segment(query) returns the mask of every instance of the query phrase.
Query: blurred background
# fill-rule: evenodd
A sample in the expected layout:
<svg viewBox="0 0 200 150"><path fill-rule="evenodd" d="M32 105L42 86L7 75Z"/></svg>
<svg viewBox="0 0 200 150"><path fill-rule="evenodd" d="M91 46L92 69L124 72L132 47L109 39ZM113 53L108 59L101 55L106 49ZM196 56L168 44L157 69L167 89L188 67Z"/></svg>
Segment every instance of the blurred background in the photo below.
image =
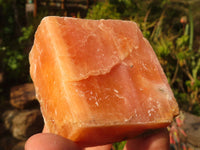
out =
<svg viewBox="0 0 200 150"><path fill-rule="evenodd" d="M29 68L28 55L33 43L34 35L38 25L43 17L49 15L64 16L93 19L119 19L135 21L142 31L144 36L149 40L156 53L163 68L167 76L168 80L181 109L181 113L179 117L175 119L172 125L168 128L170 132L170 141L172 150L200 150L200 57L200 0L108 0L0 0L0 118L0 150L22 150L25 142L27 138L36 133L41 132L43 126L43 122L38 103L36 100L34 88L29 73ZM126 141L113 144L113 150L121 150Z"/></svg>

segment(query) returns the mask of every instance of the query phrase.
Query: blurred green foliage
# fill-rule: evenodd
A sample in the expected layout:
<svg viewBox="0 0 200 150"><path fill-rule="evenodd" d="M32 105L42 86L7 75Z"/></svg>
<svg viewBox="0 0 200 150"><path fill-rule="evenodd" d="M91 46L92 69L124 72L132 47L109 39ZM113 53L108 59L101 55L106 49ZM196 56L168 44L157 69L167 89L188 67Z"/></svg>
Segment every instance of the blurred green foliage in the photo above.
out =
<svg viewBox="0 0 200 150"><path fill-rule="evenodd" d="M18 3L22 5L14 5L16 4L16 0L9 0L5 1L1 0L0 3L0 73L3 74L3 81L1 81L0 86L0 102L4 102L1 100L6 98L5 97L9 96L9 89L10 85L15 84L22 82L26 82L28 78L27 76L28 72L28 64L27 57L24 53L24 47L22 47L18 41L19 36L23 36L20 32L22 25L23 27L24 21L23 22L24 18L24 11L17 11L23 8L23 1L22 0L18 0ZM20 16L22 21L19 22L19 18Z"/></svg>
<svg viewBox="0 0 200 150"><path fill-rule="evenodd" d="M0 71L3 75L3 81L0 82L0 101L3 99L8 99L11 85L12 86L17 84L21 84L27 82L31 82L31 79L29 75L29 67L28 54L31 48L33 41L34 33L41 19L46 16L46 12L38 13L37 17L33 18L33 16L28 16L25 12L25 6L26 0L10 0L4 1L0 0L0 57ZM31 18L33 19L26 19Z"/></svg>
<svg viewBox="0 0 200 150"><path fill-rule="evenodd" d="M120 19L120 14L121 13L117 12L115 5L113 5L109 3L105 2L107 3L99 3L94 6L93 5L93 9L90 9L87 15L87 18L98 19L103 19L101 18L108 19ZM99 15L96 15L97 14Z"/></svg>
<svg viewBox="0 0 200 150"><path fill-rule="evenodd" d="M11 83L13 82L17 82L21 80L24 80L25 75L24 73L25 65L28 65L26 61L25 62L26 57L23 52L24 52L24 47L21 46L18 40L18 38L24 36L20 32L21 27L23 23L23 20L20 24L18 19L20 16L18 15L24 15L17 11L15 10L19 10L21 6L16 6L15 3L16 1L7 0L9 1L0 1L1 16L1 20L0 27L1 28L0 37L1 41L0 46L0 71L3 71L5 76L4 75L6 81ZM21 2L23 1L19 1L19 3Z"/></svg>

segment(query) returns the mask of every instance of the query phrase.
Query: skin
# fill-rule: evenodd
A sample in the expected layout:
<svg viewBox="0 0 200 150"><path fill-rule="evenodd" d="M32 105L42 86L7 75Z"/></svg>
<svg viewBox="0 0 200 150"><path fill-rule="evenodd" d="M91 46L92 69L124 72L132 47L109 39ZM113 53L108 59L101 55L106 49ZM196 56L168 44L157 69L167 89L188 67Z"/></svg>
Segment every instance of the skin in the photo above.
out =
<svg viewBox="0 0 200 150"><path fill-rule="evenodd" d="M43 132L44 133L41 133L34 135L28 139L25 145L25 150L111 150L112 146L111 144L102 146L99 146L87 148L81 148L75 143L71 141L60 136L49 133L45 133L45 128ZM161 129L153 133L143 136L138 137L127 141L127 143L124 148L124 150L161 150L159 149L165 150L169 150L169 134L167 130L168 129Z"/></svg>

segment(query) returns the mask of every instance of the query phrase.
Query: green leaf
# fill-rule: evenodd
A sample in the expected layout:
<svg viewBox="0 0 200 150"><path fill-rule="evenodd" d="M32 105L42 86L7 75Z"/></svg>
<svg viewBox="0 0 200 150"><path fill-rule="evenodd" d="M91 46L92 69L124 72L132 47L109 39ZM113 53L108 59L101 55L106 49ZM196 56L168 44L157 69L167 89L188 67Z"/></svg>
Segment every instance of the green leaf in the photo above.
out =
<svg viewBox="0 0 200 150"><path fill-rule="evenodd" d="M188 45L189 36L188 35L185 35L181 36L181 37L177 39L176 43L178 48L182 47L186 47L184 46Z"/></svg>
<svg viewBox="0 0 200 150"><path fill-rule="evenodd" d="M19 43L21 43L29 39L33 34L34 29L32 25L28 27L23 27L21 30L23 34L20 38L19 36L18 42L19 40Z"/></svg>
<svg viewBox="0 0 200 150"><path fill-rule="evenodd" d="M118 142L113 144L114 150L123 150L124 147L126 143L126 141L121 141L123 142Z"/></svg>

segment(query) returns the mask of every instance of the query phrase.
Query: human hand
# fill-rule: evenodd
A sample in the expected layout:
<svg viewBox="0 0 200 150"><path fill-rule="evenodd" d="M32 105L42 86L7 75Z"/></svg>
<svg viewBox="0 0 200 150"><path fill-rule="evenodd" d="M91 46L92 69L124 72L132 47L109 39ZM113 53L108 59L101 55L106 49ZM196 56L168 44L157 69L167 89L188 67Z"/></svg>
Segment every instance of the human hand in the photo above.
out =
<svg viewBox="0 0 200 150"><path fill-rule="evenodd" d="M80 147L75 143L71 141L60 136L48 133L41 133L34 135L28 139L25 146L25 150L82 150L84 149ZM124 148L124 150L169 150L169 134L167 130L168 129L162 129L152 134L144 136L140 136L140 137L129 140L127 142ZM108 145L85 148L84 150L110 150L112 149L112 145L110 144L108 144Z"/></svg>

